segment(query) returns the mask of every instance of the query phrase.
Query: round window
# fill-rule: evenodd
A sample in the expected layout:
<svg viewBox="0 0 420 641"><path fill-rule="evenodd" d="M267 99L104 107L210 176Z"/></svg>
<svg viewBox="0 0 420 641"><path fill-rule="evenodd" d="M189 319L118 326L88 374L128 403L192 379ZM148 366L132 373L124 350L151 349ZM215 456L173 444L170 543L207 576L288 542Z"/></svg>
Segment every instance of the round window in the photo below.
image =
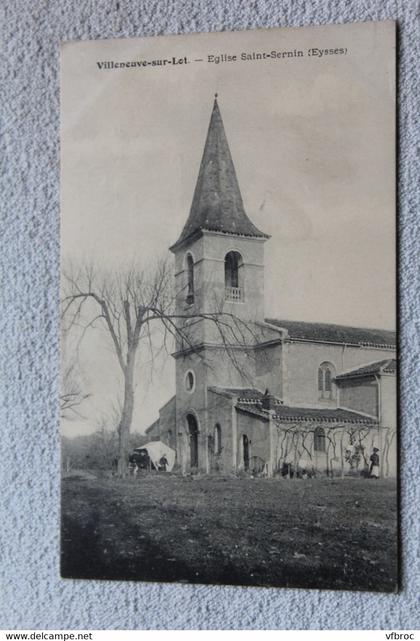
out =
<svg viewBox="0 0 420 641"><path fill-rule="evenodd" d="M193 392L195 384L195 379L194 375L192 371L188 371L185 377L185 386L187 391L189 392Z"/></svg>

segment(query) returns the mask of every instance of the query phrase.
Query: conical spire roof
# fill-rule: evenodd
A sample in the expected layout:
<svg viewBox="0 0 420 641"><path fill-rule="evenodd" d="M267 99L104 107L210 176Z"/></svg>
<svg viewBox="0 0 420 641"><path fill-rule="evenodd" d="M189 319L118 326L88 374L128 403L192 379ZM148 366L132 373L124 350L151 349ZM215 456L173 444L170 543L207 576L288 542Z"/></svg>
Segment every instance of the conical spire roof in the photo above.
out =
<svg viewBox="0 0 420 641"><path fill-rule="evenodd" d="M229 148L219 107L216 94L198 177L189 216L178 240L170 249L172 250L197 233L204 230L246 236L265 238L270 237L258 229L251 221L245 212L233 162Z"/></svg>

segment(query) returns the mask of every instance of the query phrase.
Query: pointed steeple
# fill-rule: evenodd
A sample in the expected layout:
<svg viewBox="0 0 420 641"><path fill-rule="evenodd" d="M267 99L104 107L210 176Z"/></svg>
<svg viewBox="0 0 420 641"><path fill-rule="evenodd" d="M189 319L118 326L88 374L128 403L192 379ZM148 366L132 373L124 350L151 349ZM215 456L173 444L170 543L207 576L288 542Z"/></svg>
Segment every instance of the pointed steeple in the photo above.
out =
<svg viewBox="0 0 420 641"><path fill-rule="evenodd" d="M270 237L259 230L251 221L245 212L233 162L229 148L219 107L216 94L198 177L189 216L178 240L170 249L174 250L182 243L198 233L205 230L252 237L266 238Z"/></svg>

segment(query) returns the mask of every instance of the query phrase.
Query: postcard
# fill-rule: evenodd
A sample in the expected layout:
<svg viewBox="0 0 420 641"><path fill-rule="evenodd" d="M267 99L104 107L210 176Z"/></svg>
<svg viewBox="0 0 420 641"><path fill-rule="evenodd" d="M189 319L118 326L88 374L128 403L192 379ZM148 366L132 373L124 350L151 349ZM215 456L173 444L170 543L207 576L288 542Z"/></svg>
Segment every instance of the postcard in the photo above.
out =
<svg viewBox="0 0 420 641"><path fill-rule="evenodd" d="M61 171L62 499L61 572L64 578L101 579L394 592L398 587L395 134L395 22L387 21L324 26L63 43L61 57Z"/></svg>

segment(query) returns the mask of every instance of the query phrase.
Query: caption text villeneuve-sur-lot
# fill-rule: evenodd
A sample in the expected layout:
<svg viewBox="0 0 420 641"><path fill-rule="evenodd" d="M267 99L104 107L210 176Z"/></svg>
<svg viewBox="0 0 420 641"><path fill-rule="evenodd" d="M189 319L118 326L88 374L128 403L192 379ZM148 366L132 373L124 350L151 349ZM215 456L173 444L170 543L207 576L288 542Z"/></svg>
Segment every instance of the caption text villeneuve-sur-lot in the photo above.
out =
<svg viewBox="0 0 420 641"><path fill-rule="evenodd" d="M284 51L278 51L274 50L267 52L243 52L239 54L227 53L208 54L205 58L190 58L187 56L150 59L144 59L120 61L109 60L97 61L96 63L99 70L109 70L129 68L160 67L172 67L194 63L223 64L228 63L277 60L294 59L309 57L314 58L325 58L333 56L338 56L347 55L348 51L347 47L324 48L320 47L313 47L306 50L296 49Z"/></svg>

